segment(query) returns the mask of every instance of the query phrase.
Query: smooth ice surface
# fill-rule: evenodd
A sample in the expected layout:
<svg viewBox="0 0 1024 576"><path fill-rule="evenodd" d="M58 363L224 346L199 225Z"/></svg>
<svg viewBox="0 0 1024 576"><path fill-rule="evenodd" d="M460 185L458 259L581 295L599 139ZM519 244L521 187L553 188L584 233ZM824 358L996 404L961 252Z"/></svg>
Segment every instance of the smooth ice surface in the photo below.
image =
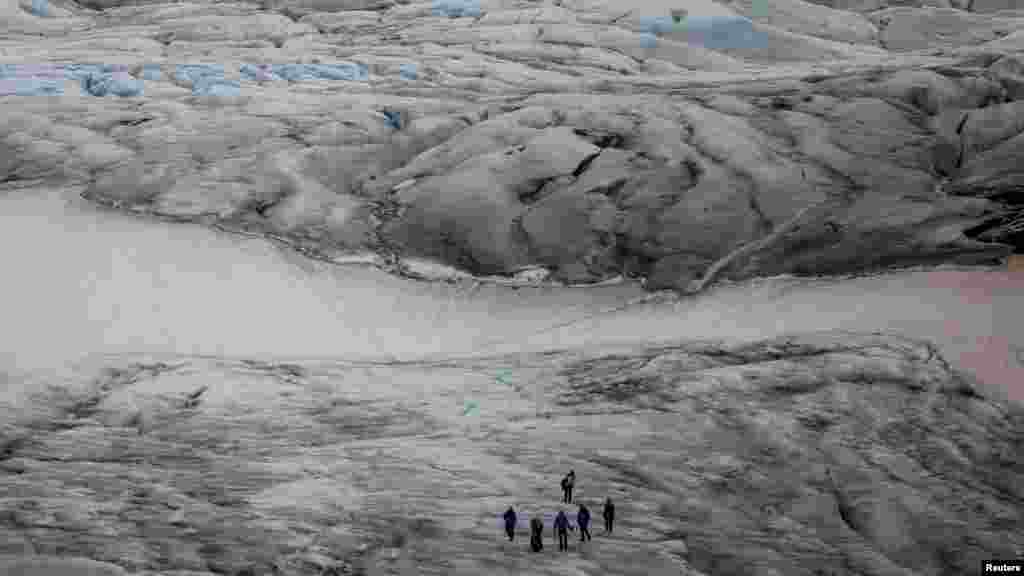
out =
<svg viewBox="0 0 1024 576"><path fill-rule="evenodd" d="M506 289L483 286L473 298L457 296L469 288L414 283L364 268L332 267L293 256L264 241L217 234L197 226L171 225L97 211L77 197L62 197L56 191L46 198L11 192L2 199L4 255L8 261L1 314L7 320L0 336L0 348L10 354L11 365L42 367L93 352L139 351L240 356L405 356L466 350L476 338L523 334L547 321L569 319L572 304L611 305L624 290L635 297L639 290L619 287L590 291L523 290L521 295ZM46 241L27 247L22 239L45 230L53 231Z"/></svg>
<svg viewBox="0 0 1024 576"><path fill-rule="evenodd" d="M196 226L165 224L97 210L73 194L52 192L44 196L15 191L0 198L0 251L5 268L0 305L0 349L4 366L21 369L45 368L89 354L133 352L220 355L235 357L355 357L409 358L586 345L597 346L686 338L758 339L789 332L835 329L896 331L935 340L951 358L1019 401L1024 400L1024 370L1016 358L1016 347L1024 344L1024 310L1019 306L1024 274L1005 272L920 271L844 280L768 280L742 286L723 286L694 301L641 304L616 313L607 310L643 294L637 286L624 285L582 289L528 288L414 283L370 269L313 263L260 240L219 234Z"/></svg>

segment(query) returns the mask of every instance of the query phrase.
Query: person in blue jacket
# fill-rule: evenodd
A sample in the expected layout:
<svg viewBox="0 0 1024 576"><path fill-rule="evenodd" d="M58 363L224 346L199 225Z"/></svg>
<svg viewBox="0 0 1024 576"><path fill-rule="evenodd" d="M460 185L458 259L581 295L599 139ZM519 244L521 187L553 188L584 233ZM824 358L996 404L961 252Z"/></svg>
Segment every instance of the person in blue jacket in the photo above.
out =
<svg viewBox="0 0 1024 576"><path fill-rule="evenodd" d="M510 506L504 514L504 523L505 531L510 541L514 541L514 537L517 521L517 517L512 506Z"/></svg>
<svg viewBox="0 0 1024 576"><path fill-rule="evenodd" d="M591 540L591 536L589 532L589 525L591 517L589 510L583 503L580 503L577 515L577 523L581 532L581 542Z"/></svg>
<svg viewBox="0 0 1024 576"><path fill-rule="evenodd" d="M571 527L567 516L564 510L560 510L554 521L555 532L558 539L560 551L568 551L568 532Z"/></svg>

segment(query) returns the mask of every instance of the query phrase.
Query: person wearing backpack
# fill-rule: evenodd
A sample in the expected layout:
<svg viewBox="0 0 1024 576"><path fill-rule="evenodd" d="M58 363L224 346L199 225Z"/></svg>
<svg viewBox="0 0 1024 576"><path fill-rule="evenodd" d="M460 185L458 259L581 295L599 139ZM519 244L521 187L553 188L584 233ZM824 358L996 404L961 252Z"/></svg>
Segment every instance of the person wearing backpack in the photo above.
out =
<svg viewBox="0 0 1024 576"><path fill-rule="evenodd" d="M574 470L572 470L561 480L561 487L563 491L563 503L571 503L572 497L572 491L574 486L575 478Z"/></svg>
<svg viewBox="0 0 1024 576"><path fill-rule="evenodd" d="M589 510L583 503L579 503L579 510L577 514L577 523L581 532L581 542L587 541L592 539L589 530L589 525L591 517Z"/></svg>

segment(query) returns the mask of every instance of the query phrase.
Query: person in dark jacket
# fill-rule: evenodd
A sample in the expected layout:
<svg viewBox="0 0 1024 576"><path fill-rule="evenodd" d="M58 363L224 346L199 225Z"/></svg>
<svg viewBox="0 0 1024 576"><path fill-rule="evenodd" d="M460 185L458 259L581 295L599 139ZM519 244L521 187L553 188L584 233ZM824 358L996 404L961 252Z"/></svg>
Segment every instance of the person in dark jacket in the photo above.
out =
<svg viewBox="0 0 1024 576"><path fill-rule="evenodd" d="M543 541L542 537L543 531L543 521L539 518L535 517L530 520L531 536L531 547L534 552L540 552L543 548Z"/></svg>
<svg viewBox="0 0 1024 576"><path fill-rule="evenodd" d="M563 509L561 510L556 517L554 523L555 532L558 539L560 551L568 551L568 531L570 528L568 517Z"/></svg>
<svg viewBox="0 0 1024 576"><path fill-rule="evenodd" d="M516 529L517 517L511 505L504 514L504 524L506 533L508 536L510 541L514 541L515 527Z"/></svg>
<svg viewBox="0 0 1024 576"><path fill-rule="evenodd" d="M572 470L561 480L561 485L563 492L563 503L571 503L572 499L572 492L575 480L575 474L573 470Z"/></svg>
<svg viewBox="0 0 1024 576"><path fill-rule="evenodd" d="M581 503L577 514L577 523L581 532L581 542L591 540L591 536L589 532L589 524L591 517L589 510L585 505Z"/></svg>
<svg viewBox="0 0 1024 576"><path fill-rule="evenodd" d="M604 503L603 514L605 525L605 531L610 534L612 531L615 513L615 507L609 496Z"/></svg>

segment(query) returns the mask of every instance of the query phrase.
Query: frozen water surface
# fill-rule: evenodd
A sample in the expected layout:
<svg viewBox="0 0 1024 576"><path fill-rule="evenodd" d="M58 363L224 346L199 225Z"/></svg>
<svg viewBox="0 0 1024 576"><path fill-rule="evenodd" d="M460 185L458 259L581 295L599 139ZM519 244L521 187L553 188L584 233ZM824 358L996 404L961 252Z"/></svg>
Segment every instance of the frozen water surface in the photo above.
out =
<svg viewBox="0 0 1024 576"><path fill-rule="evenodd" d="M0 340L6 366L29 370L97 353L147 353L271 357L420 358L425 356L540 350L555 347L596 346L688 338L758 339L785 333L834 329L895 331L934 340L952 359L1017 400L1024 400L1024 370L1015 353L1024 343L1024 311L1018 304L1024 274L1005 271L915 271L843 280L776 279L715 288L701 298L672 302L660 298L614 311L616 307L644 296L639 287L627 284L589 288L514 287L466 283L423 283L397 278L367 267L334 266L297 257L265 241L218 233L200 227L148 221L95 209L70 192L51 191L46 195L10 192L0 199L0 245L5 263Z"/></svg>

